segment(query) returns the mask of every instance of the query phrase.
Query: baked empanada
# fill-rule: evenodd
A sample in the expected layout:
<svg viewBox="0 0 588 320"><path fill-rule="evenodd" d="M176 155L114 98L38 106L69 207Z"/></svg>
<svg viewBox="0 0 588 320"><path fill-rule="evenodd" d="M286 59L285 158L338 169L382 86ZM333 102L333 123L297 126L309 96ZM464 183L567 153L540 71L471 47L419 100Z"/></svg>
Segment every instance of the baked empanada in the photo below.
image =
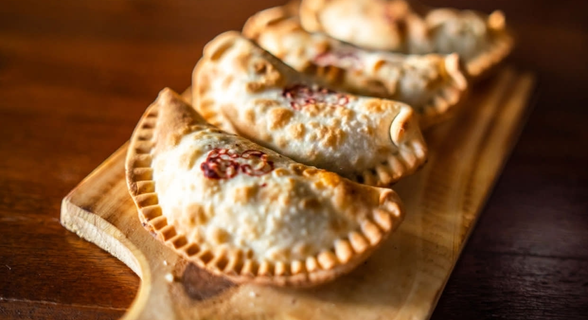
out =
<svg viewBox="0 0 588 320"><path fill-rule="evenodd" d="M310 286L325 282L349 271L365 259L400 223L404 215L401 203L394 191L357 184L330 172L303 165L241 137L224 132L208 124L180 97L169 89L164 89L156 100L146 111L132 135L126 161L126 175L130 193L138 209L140 219L145 227L173 249L212 273L223 275L237 282L253 282L277 285Z"/></svg>
<svg viewBox="0 0 588 320"><path fill-rule="evenodd" d="M420 14L404 0L302 0L300 7L300 16L303 27L310 32L322 32L337 39L365 48L415 54L438 53L446 54L456 52L464 59L469 74L475 77L480 75L502 60L512 49L513 39L506 29L504 15L498 10L489 15L467 10L442 9L424 10Z"/></svg>
<svg viewBox="0 0 588 320"><path fill-rule="evenodd" d="M371 185L386 186L417 170L426 161L427 151L414 112L408 105L390 100L357 96L328 89L315 79L295 71L273 56L236 32L227 32L219 36L206 45L203 56L195 68L193 76L193 106L210 122L225 129L230 130L302 163L335 172L350 179Z"/></svg>
<svg viewBox="0 0 588 320"><path fill-rule="evenodd" d="M457 54L443 56L434 54L424 55L408 55L385 52L372 52L349 45L320 33L309 34L301 27L298 16L293 15L291 7L285 6L264 10L251 17L243 27L243 34L296 70L308 74L321 78L335 88L361 95L397 100L409 104L420 116L420 124L423 129L446 118L450 115L464 94L467 87L467 81L462 71Z"/></svg>

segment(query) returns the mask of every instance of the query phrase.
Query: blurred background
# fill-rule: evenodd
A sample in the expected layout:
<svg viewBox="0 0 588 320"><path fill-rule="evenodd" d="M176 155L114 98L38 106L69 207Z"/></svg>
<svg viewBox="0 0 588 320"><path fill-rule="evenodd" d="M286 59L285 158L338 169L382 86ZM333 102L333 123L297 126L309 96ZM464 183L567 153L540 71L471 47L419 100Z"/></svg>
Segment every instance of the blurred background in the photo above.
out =
<svg viewBox="0 0 588 320"><path fill-rule="evenodd" d="M3 0L0 6L0 184L0 318L114 319L120 317L133 300L140 281L124 264L61 227L59 217L61 199L81 180L129 138L138 118L163 86L182 91L190 85L192 69L199 58L204 44L223 31L240 29L249 16L265 8L281 4L286 1L188 0L67 0L51 1L29 0ZM517 45L507 63L519 69L535 72L539 80L533 111L517 145L443 294L432 319L506 318L511 319L582 319L588 312L588 130L588 1L488 0L469 1L447 0L425 0L422 4L481 10L487 13L501 8L517 38Z"/></svg>

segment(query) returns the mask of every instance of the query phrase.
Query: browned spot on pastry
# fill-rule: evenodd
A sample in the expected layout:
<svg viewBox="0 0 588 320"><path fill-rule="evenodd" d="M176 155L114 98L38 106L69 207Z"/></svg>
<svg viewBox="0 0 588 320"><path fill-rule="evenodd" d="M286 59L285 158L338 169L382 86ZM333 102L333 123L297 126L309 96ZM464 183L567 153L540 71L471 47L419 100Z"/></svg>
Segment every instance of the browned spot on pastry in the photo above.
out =
<svg viewBox="0 0 588 320"><path fill-rule="evenodd" d="M235 203L246 203L250 201L256 194L258 189L256 186L246 186L238 188L235 189L234 198Z"/></svg>
<svg viewBox="0 0 588 320"><path fill-rule="evenodd" d="M233 75L232 77L229 73L228 75L225 75L225 77L222 82L222 87L224 88L228 88L233 80Z"/></svg>
<svg viewBox="0 0 588 320"><path fill-rule="evenodd" d="M318 104L310 104L305 107L305 111L307 112L309 116L314 117L318 116L321 112L322 109L320 108Z"/></svg>
<svg viewBox="0 0 588 320"><path fill-rule="evenodd" d="M264 59L256 59L255 61L251 61L251 65L254 73L259 76L258 80L247 83L247 87L248 91L255 93L263 90L270 87L276 87L283 81L283 77L281 73L268 61ZM242 55L240 63L246 65L250 60L250 55Z"/></svg>
<svg viewBox="0 0 588 320"><path fill-rule="evenodd" d="M322 137L322 141L323 143L326 147L335 148L341 144L344 140L346 136L345 132L338 128L336 128L322 127L327 129L322 132L321 131Z"/></svg>
<svg viewBox="0 0 588 320"><path fill-rule="evenodd" d="M336 185L332 185L335 187L333 200L335 204L342 207L346 207L350 205L356 205L353 203L349 203L350 201L357 193L356 188L348 183L344 181ZM354 209L350 211L355 211Z"/></svg>
<svg viewBox="0 0 588 320"><path fill-rule="evenodd" d="M339 119L335 118L334 118L330 120L329 125L333 127L339 127L341 125L341 121Z"/></svg>
<svg viewBox="0 0 588 320"><path fill-rule="evenodd" d="M205 94L210 88L210 81L207 80L209 79L202 79L205 81L198 81L198 93L201 95Z"/></svg>
<svg viewBox="0 0 588 320"><path fill-rule="evenodd" d="M303 171L303 176L307 177L311 177L321 172L320 170L313 168L307 168L307 169Z"/></svg>
<svg viewBox="0 0 588 320"><path fill-rule="evenodd" d="M266 83L269 85L274 86L278 86L283 80L282 74L272 66L272 70L266 73Z"/></svg>
<svg viewBox="0 0 588 320"><path fill-rule="evenodd" d="M289 166L292 171L297 175L302 175L302 173L305 169L306 167L303 165L296 163L294 163Z"/></svg>
<svg viewBox="0 0 588 320"><path fill-rule="evenodd" d="M268 142L273 141L273 137L269 132L261 131L263 132L259 132L260 140Z"/></svg>
<svg viewBox="0 0 588 320"><path fill-rule="evenodd" d="M343 122L347 122L352 118L354 113L352 110L344 108L336 108L337 115L341 118Z"/></svg>
<svg viewBox="0 0 588 320"><path fill-rule="evenodd" d="M315 132L310 135L311 142L312 141L319 139L325 147L329 147L334 148L338 146L342 143L346 136L345 132L339 128L321 125L319 125Z"/></svg>
<svg viewBox="0 0 588 320"><path fill-rule="evenodd" d="M181 156L180 161L180 166L186 166L187 169L191 169L195 164L200 156L202 156L203 152L202 150L195 150L193 151L185 154Z"/></svg>
<svg viewBox="0 0 588 320"><path fill-rule="evenodd" d="M239 227L243 230L243 234L245 234L248 239L257 239L259 236L259 231L256 224L251 221L247 220L243 222L243 224Z"/></svg>
<svg viewBox="0 0 588 320"><path fill-rule="evenodd" d="M183 272L181 278L181 283L184 291L192 300L200 301L208 299L218 295L230 288L236 285L223 277L214 275L198 267L192 263L188 263Z"/></svg>
<svg viewBox="0 0 588 320"><path fill-rule="evenodd" d="M190 217L189 219L191 223L198 225L203 225L207 223L208 219L208 217L203 207L198 204L194 203L189 205L186 209L186 215Z"/></svg>
<svg viewBox="0 0 588 320"><path fill-rule="evenodd" d="M230 237L229 233L225 230L220 228L213 228L211 231L211 241L216 244L222 244L228 241L229 237Z"/></svg>
<svg viewBox="0 0 588 320"><path fill-rule="evenodd" d="M302 139L305 133L305 128L303 123L298 123L296 124L290 125L288 131L289 129L290 136L294 139L298 139L296 140Z"/></svg>
<svg viewBox="0 0 588 320"><path fill-rule="evenodd" d="M250 63L252 59L253 53L249 52L243 52L236 57L234 61L237 67L245 71L247 71L250 65Z"/></svg>
<svg viewBox="0 0 588 320"><path fill-rule="evenodd" d="M319 180L320 181L316 181L314 184L315 187L320 190L323 189L325 189L327 186L323 181Z"/></svg>
<svg viewBox="0 0 588 320"><path fill-rule="evenodd" d="M253 110L249 109L245 111L245 120L250 123L253 123L255 120L255 112Z"/></svg>
<svg viewBox="0 0 588 320"><path fill-rule="evenodd" d="M279 177L289 175L290 172L286 169L282 168L279 168L274 170L274 174Z"/></svg>
<svg viewBox="0 0 588 320"><path fill-rule="evenodd" d="M285 148L287 146L288 142L284 137L278 137L275 142L279 148Z"/></svg>
<svg viewBox="0 0 588 320"><path fill-rule="evenodd" d="M329 187L335 187L340 184L341 184L342 180L341 179L337 174L325 171L321 171L319 177L322 182Z"/></svg>
<svg viewBox="0 0 588 320"><path fill-rule="evenodd" d="M248 82L247 85L247 91L254 93L256 93L265 89L266 86L265 86L263 82Z"/></svg>
<svg viewBox="0 0 588 320"><path fill-rule="evenodd" d="M365 107L368 112L373 113L377 113L381 112L386 109L387 105L385 101L386 100L376 99L371 99L365 102Z"/></svg>
<svg viewBox="0 0 588 320"><path fill-rule="evenodd" d="M254 101L254 105L258 106L259 110L259 111L264 112L271 107L274 107L282 105L278 101L270 99L257 99Z"/></svg>
<svg viewBox="0 0 588 320"><path fill-rule="evenodd" d="M193 242L201 244L205 242L205 238L200 229L194 229L192 236L192 238Z"/></svg>
<svg viewBox="0 0 588 320"><path fill-rule="evenodd" d="M309 123L308 121L308 126L313 129L315 129L319 127L321 125L318 122L314 121L310 121Z"/></svg>
<svg viewBox="0 0 588 320"><path fill-rule="evenodd" d="M378 61L374 63L373 67L373 71L377 72L378 71L386 64L386 60L380 59Z"/></svg>
<svg viewBox="0 0 588 320"><path fill-rule="evenodd" d="M330 50L331 49L331 45L330 44L328 41L322 41L318 43L316 43L316 51L319 52L326 52ZM303 30L303 28L299 28L302 30Z"/></svg>
<svg viewBox="0 0 588 320"><path fill-rule="evenodd" d="M309 161L312 161L316 160L319 155L319 151L316 149L312 149L307 152L305 156L306 156L307 159L309 159Z"/></svg>
<svg viewBox="0 0 588 320"><path fill-rule="evenodd" d="M321 206L321 204L319 200L315 198L308 198L310 199L306 199L302 200L301 204L303 209L310 210L315 210L320 208Z"/></svg>
<svg viewBox="0 0 588 320"><path fill-rule="evenodd" d="M183 153L180 157L178 162L178 166L181 167L188 169L190 168L190 164L192 156L193 153Z"/></svg>
<svg viewBox="0 0 588 320"><path fill-rule="evenodd" d="M256 74L262 74L266 72L268 68L269 63L266 61L257 61L253 63L253 69Z"/></svg>
<svg viewBox="0 0 588 320"><path fill-rule="evenodd" d="M360 130L366 134L368 136L374 136L374 131L372 127L370 126L366 126L360 129Z"/></svg>
<svg viewBox="0 0 588 320"><path fill-rule="evenodd" d="M336 147L337 143L339 140L337 136L331 132L330 132L326 134L323 139L323 143L326 147L330 147L332 148Z"/></svg>
<svg viewBox="0 0 588 320"><path fill-rule="evenodd" d="M287 24L287 19L288 21L289 17L284 15L285 16L282 16L276 17L266 22L265 26L267 27L277 25L282 25L282 26ZM293 24L293 26L289 29L292 29L297 26L297 24Z"/></svg>
<svg viewBox="0 0 588 320"><path fill-rule="evenodd" d="M293 115L293 113L291 110L284 108L274 108L269 111L268 117L269 115L269 123L270 129L274 130L275 129L279 129L283 127L289 122Z"/></svg>
<svg viewBox="0 0 588 320"><path fill-rule="evenodd" d="M174 135L170 135L169 139L171 140L169 142L171 146L176 146L180 141L182 137L182 135L180 134L172 134Z"/></svg>
<svg viewBox="0 0 588 320"><path fill-rule="evenodd" d="M330 132L331 128L328 127L323 125L319 125L315 132L318 136L322 138L323 137L329 132Z"/></svg>
<svg viewBox="0 0 588 320"><path fill-rule="evenodd" d="M256 74L263 74L267 72L270 68L274 68L273 67L268 61L264 60L260 60L253 62L253 70L255 73Z"/></svg>

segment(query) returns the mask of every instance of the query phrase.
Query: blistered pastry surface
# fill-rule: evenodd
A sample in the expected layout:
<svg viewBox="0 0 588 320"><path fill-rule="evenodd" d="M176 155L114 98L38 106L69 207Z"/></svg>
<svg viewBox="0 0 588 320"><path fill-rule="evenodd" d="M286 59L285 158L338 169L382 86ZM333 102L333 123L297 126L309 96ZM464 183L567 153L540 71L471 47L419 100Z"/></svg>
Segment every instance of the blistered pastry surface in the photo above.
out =
<svg viewBox="0 0 588 320"><path fill-rule="evenodd" d="M262 47L298 71L319 77L331 84L347 91L363 95L379 97L401 101L408 104L428 122L432 122L450 112L461 99L467 87L467 81L457 56L453 55L446 56L433 54L425 55L406 55L380 51L370 51L351 46L320 33L309 33L302 28L297 16L292 16L285 7L275 7L258 13L249 19L244 28L244 35L254 40Z"/></svg>
<svg viewBox="0 0 588 320"><path fill-rule="evenodd" d="M366 171L374 172L377 166L386 167L386 177L379 183L384 185L414 171L425 160L426 150L414 112L408 105L395 101L357 96L328 89L289 68L250 41L235 33L224 33L207 46L204 57L196 68L195 75L197 86L196 105L215 106L217 112L233 126L238 133L297 161L336 172L352 179L363 176ZM393 168L389 164L393 162L402 164Z"/></svg>
<svg viewBox="0 0 588 320"><path fill-rule="evenodd" d="M392 190L371 187L354 183L333 173L303 165L243 138L223 132L205 123L203 119L170 90L166 89L146 112L132 136L126 161L126 172L129 191L139 211L139 217L145 227L161 240L192 261L214 273L224 275L239 282L250 281L267 284L309 286L331 280L341 274L349 271L368 256L396 227L404 215L400 201Z"/></svg>
<svg viewBox="0 0 588 320"><path fill-rule="evenodd" d="M335 193L348 191L344 185L339 186L327 185L317 177L294 173L289 167L293 162L274 153L263 153L258 146L237 137L205 130L191 133L183 137L177 146L154 157L153 174L160 205L169 222L188 239L202 245L202 249L219 250L224 247L230 250L244 250L248 257L258 260L286 261L299 260L318 254L322 249L330 248L338 237L358 228L361 210L355 212L333 201L336 197ZM228 150L218 164L232 169L234 174L208 174L206 168L210 166L209 156L220 150ZM242 158L253 150L261 152L268 157L265 161L255 156ZM365 199L365 208L378 204L378 193L372 193L372 203ZM245 171L242 165L249 165L259 172ZM238 163L238 167L230 166L230 162Z"/></svg>

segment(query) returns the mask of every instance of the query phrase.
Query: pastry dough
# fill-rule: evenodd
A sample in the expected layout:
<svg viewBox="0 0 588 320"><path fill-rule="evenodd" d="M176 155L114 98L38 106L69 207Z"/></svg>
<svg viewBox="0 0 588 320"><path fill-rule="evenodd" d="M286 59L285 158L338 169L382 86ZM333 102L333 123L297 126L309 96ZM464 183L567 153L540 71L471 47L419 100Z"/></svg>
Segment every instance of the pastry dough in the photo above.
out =
<svg viewBox="0 0 588 320"><path fill-rule="evenodd" d="M424 55L408 55L385 52L373 52L348 45L320 33L310 34L301 27L298 17L293 14L290 7L284 6L264 10L251 17L243 27L243 34L296 70L319 77L338 89L362 95L392 99L407 103L420 115L421 128L427 127L448 117L462 99L468 85L460 64L458 54L452 54L444 56L434 54Z"/></svg>
<svg viewBox="0 0 588 320"><path fill-rule="evenodd" d="M456 52L464 59L469 74L474 77L479 76L506 57L513 47L513 39L506 29L504 15L498 10L489 15L467 10L435 9L420 14L404 0L302 0L300 7L300 16L303 27L310 32L321 32L340 40L365 48L415 54L436 53L446 54Z"/></svg>
<svg viewBox="0 0 588 320"><path fill-rule="evenodd" d="M395 101L357 96L328 89L315 79L299 73L236 32L228 32L218 36L205 47L204 54L195 69L193 77L193 91L194 107L213 123L230 130L302 163L335 172L353 180L371 185L386 186L415 171L425 162L427 153L417 119L409 106Z"/></svg>
<svg viewBox="0 0 588 320"><path fill-rule="evenodd" d="M208 271L228 277L238 282L253 282L276 285L309 286L320 284L349 271L365 259L400 223L404 214L401 203L394 191L358 184L326 171L303 165L241 137L224 132L208 124L174 92L165 88L139 121L131 139L126 162L126 171L128 186L144 226L172 248Z"/></svg>

